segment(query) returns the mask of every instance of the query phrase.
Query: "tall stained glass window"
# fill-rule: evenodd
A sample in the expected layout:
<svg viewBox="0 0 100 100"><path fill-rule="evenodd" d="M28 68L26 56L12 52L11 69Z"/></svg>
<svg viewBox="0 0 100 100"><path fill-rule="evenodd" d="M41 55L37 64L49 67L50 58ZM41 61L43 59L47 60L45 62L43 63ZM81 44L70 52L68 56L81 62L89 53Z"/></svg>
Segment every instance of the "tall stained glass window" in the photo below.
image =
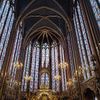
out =
<svg viewBox="0 0 100 100"><path fill-rule="evenodd" d="M74 24L77 38L78 44L80 55L82 66L82 67L84 70L83 71L84 79L88 79L91 75L93 75L92 71L91 70L93 66L91 61L91 57L92 53L90 44L88 34L87 26L86 25L84 16L80 6L78 2L77 3L77 7L75 9L74 17L73 21L74 19Z"/></svg>
<svg viewBox="0 0 100 100"><path fill-rule="evenodd" d="M23 77L22 82L22 90L25 91L26 91L27 87L27 82L24 78L25 76L29 76L29 70L31 70L31 73L30 74L32 78L30 81L30 91L34 91L33 90L35 91L38 87L38 76L39 62L39 52L40 50L38 42L36 42L36 43L32 45L32 43L29 43L31 44L27 47L26 52L25 60L24 65ZM32 57L31 55L32 53Z"/></svg>
<svg viewBox="0 0 100 100"><path fill-rule="evenodd" d="M57 44L55 41L52 45L52 47L51 52L52 50L51 54L52 58L51 56L52 62L52 89L56 91L60 91L60 83L62 83L62 87L61 87L63 91L66 91L67 87L67 81L66 72L66 68L64 69L60 69L59 67L59 63L65 63L63 62L65 61L64 58L65 60L64 55L63 47L60 45L61 46L57 46ZM61 77L61 79L59 80L55 80L55 77L53 77L58 75L62 76ZM60 52L58 54L58 48ZM58 59L60 59L60 62L59 61ZM58 58L59 57L61 58Z"/></svg>
<svg viewBox="0 0 100 100"><path fill-rule="evenodd" d="M14 10L14 6L10 4L11 2L8 0L3 0L0 10L0 70L1 70L5 55L7 46L9 39L12 27L14 19L14 12L13 14ZM12 3L13 5L14 1L12 1Z"/></svg>
<svg viewBox="0 0 100 100"><path fill-rule="evenodd" d="M41 85L44 85L49 86L49 75L47 73L43 73L41 76Z"/></svg>
<svg viewBox="0 0 100 100"><path fill-rule="evenodd" d="M10 74L11 80L10 79L11 83L17 79L15 79L17 68L15 65L18 63L19 59L20 52L22 40L22 33L21 35L22 30L21 27L18 27L17 33L15 41L13 50L11 60L9 71L9 76Z"/></svg>
<svg viewBox="0 0 100 100"><path fill-rule="evenodd" d="M42 47L42 67L46 67L47 69L49 62L49 47L47 43L44 43Z"/></svg>
<svg viewBox="0 0 100 100"><path fill-rule="evenodd" d="M24 76L30 76L33 78L30 81L30 91L35 91L40 87L42 86L40 85L44 85L48 86L50 85L50 81L52 81L52 89L59 92L60 90L60 83L62 83L62 87L61 87L63 91L66 91L67 87L66 82L67 82L66 75L66 69L61 69L59 68L59 64L60 62L64 62L64 51L62 47L63 46L58 46L56 42L53 42L52 46L51 47L48 43L44 43L40 45L39 42L35 42L35 43L30 42L30 44L31 45L27 46L25 59L24 66L22 82L22 91L26 91L27 87L27 80L26 82ZM61 76L61 80L55 80L54 76L55 77L56 76L59 75ZM59 71L59 70L61 70L61 75ZM42 69L43 71L41 74ZM60 61L58 60L59 58L60 60ZM60 51L59 53L57 52ZM51 63L50 61L51 58ZM50 70L51 68L51 72Z"/></svg>
<svg viewBox="0 0 100 100"><path fill-rule="evenodd" d="M99 27L100 29L100 0L90 0L91 5L96 19Z"/></svg>

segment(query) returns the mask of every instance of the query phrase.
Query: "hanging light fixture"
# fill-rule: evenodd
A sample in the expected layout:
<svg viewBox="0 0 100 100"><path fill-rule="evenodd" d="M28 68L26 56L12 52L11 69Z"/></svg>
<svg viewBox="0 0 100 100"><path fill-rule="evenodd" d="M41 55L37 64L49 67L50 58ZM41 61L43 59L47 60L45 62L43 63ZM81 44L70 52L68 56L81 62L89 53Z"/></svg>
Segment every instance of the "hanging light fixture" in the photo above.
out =
<svg viewBox="0 0 100 100"><path fill-rule="evenodd" d="M61 76L59 75L55 75L54 78L57 82L58 81L61 79Z"/></svg>
<svg viewBox="0 0 100 100"><path fill-rule="evenodd" d="M67 84L69 87L73 85L73 80L71 79L69 79L67 83Z"/></svg>
<svg viewBox="0 0 100 100"><path fill-rule="evenodd" d="M15 64L14 62L14 67L18 69L22 68L23 66L24 65L20 62L18 60Z"/></svg>
<svg viewBox="0 0 100 100"><path fill-rule="evenodd" d="M30 76L26 76L23 78L27 81L33 80L32 79L32 77Z"/></svg>
<svg viewBox="0 0 100 100"><path fill-rule="evenodd" d="M68 63L67 62L63 62L59 64L59 68L64 69L68 67Z"/></svg>

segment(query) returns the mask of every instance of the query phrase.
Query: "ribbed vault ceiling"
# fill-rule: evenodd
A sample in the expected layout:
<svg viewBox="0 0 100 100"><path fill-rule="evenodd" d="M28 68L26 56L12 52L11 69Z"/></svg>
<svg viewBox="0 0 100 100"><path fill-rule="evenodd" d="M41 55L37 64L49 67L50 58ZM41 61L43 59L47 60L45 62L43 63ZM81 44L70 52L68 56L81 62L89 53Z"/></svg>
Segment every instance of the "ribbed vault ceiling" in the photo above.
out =
<svg viewBox="0 0 100 100"><path fill-rule="evenodd" d="M23 23L23 27L24 31L22 34L23 34L25 44L27 44L27 42L32 41L30 40L35 41L39 40L38 41L43 43L46 42L50 43L54 41L52 40L56 40L58 43L60 39L61 41L65 40L64 37L65 36L67 31L68 31L68 27L70 23L70 21L68 17L68 13L67 12L65 8L64 10L64 6L63 8L61 3L60 5L57 1L53 0L33 0L29 2L26 0L26 2L22 0L18 3L24 2L25 5L23 6L22 7L20 11L15 15L18 15L19 13L18 21L17 19L17 24L21 21ZM20 3L19 7L19 9L21 5ZM67 0L67 2L68 4L68 0ZM63 4L65 5L64 2ZM26 3L27 1L27 5Z"/></svg>

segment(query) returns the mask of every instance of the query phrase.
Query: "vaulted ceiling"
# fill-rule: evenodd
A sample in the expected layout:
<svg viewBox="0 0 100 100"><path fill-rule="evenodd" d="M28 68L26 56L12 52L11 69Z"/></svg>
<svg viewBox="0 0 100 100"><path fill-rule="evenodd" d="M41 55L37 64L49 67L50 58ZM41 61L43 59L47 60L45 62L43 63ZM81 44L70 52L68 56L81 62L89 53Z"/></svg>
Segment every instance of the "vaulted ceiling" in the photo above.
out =
<svg viewBox="0 0 100 100"><path fill-rule="evenodd" d="M69 16L71 16L72 12L72 10L73 0L53 0L56 1L60 4L59 5L63 6L62 7L68 15ZM35 1L35 2L38 1L38 0L16 0L16 13L18 17L19 15L25 8L30 2ZM50 1L48 0L39 0L40 1L40 3L44 2L48 3ZM49 4L49 5L50 5L51 4Z"/></svg>
<svg viewBox="0 0 100 100"><path fill-rule="evenodd" d="M23 23L23 27L24 31L22 34L23 34L24 40L25 43L31 40L34 41L46 42L50 43L54 40L58 42L60 41L58 40L65 40L65 38L64 38L67 34L68 28L70 25L70 21L72 14L72 0L17 0L16 3L16 18L18 18L17 23L17 24L21 22Z"/></svg>

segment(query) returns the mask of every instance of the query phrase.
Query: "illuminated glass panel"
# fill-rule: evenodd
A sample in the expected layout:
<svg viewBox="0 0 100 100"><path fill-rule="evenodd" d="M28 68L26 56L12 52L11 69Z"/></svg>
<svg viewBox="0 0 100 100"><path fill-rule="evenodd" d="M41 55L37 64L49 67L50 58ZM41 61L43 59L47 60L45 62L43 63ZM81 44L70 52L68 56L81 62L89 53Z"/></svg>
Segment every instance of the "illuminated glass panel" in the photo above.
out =
<svg viewBox="0 0 100 100"><path fill-rule="evenodd" d="M74 64L73 53L72 49L73 51L71 40L70 33L68 33L67 37L68 45L68 49L69 59L71 71L72 77L74 73Z"/></svg>
<svg viewBox="0 0 100 100"><path fill-rule="evenodd" d="M2 7L0 9L0 70L1 70L5 55L7 46L9 39L12 27L14 19L13 7L10 6L10 4L9 0L4 0L2 4Z"/></svg>
<svg viewBox="0 0 100 100"><path fill-rule="evenodd" d="M35 74L34 76L35 72L35 58L36 54L35 56L36 52L36 48L35 46L32 50L32 63L31 72L32 80L30 82L30 91L33 91L33 88L34 78Z"/></svg>
<svg viewBox="0 0 100 100"><path fill-rule="evenodd" d="M51 50L52 62L52 89L55 90L56 90L55 87L55 82L56 82L54 78L55 74L56 76L55 71L55 67L54 62L55 64L54 59L55 59L54 56L54 50L53 46Z"/></svg>
<svg viewBox="0 0 100 100"><path fill-rule="evenodd" d="M37 48L36 57L36 61L35 70L35 74L34 78L35 76L34 85L34 89L35 91L38 87L38 78L39 66L39 56L40 50L41 49Z"/></svg>
<svg viewBox="0 0 100 100"><path fill-rule="evenodd" d="M22 90L25 91L27 90L27 79L26 81L24 77L29 76L29 72L30 64L30 60L31 48L31 42L30 45L27 47L26 52L25 60L24 65L23 77L22 82Z"/></svg>
<svg viewBox="0 0 100 100"><path fill-rule="evenodd" d="M6 2L9 0L4 0L2 3L1 7L0 8L0 16L1 18L2 14L4 11L6 4Z"/></svg>
<svg viewBox="0 0 100 100"><path fill-rule="evenodd" d="M22 84L21 90L24 91L25 91L27 90L23 88L26 87L25 80L24 79L25 75L26 71L25 73L26 69L25 71L26 68L27 58L28 47L26 50L25 60L24 65L23 75Z"/></svg>
<svg viewBox="0 0 100 100"><path fill-rule="evenodd" d="M46 66L45 65L44 63L45 61L45 48L43 48L42 51L42 67Z"/></svg>
<svg viewBox="0 0 100 100"><path fill-rule="evenodd" d="M40 48L38 42L35 43L35 44L31 46L31 43L30 46L26 49L26 53L24 65L23 77L22 82L22 91L26 91L27 87L27 83L24 79L25 76L29 76L29 75L30 61L31 63L31 73L30 74L32 78L30 81L30 91L36 91L38 88L38 81L39 75L38 77L39 67L39 59L40 53L39 55L40 51ZM31 53L32 55L32 60L31 57Z"/></svg>
<svg viewBox="0 0 100 100"><path fill-rule="evenodd" d="M67 83L66 85L67 81L66 77L67 79L66 74L66 68L64 69L60 69L61 71L61 76L59 70L59 66L58 65L59 63L63 63L65 61L64 58L64 52L62 47L60 44L60 48L58 48L57 44L57 43L54 42L52 45L51 53L52 63L52 89L56 91L60 91L60 81L61 81L62 85L62 90L65 91L66 91L67 87ZM56 75L60 75L61 77L61 80L59 80L55 80L55 76L58 76ZM59 49L60 53L60 62L58 62L58 56L59 58L58 53L58 49Z"/></svg>
<svg viewBox="0 0 100 100"><path fill-rule="evenodd" d="M24 76L28 75L29 69L28 62L31 62L31 74L30 74L32 78L30 81L30 91L34 91L35 92L38 88L39 86L44 84L45 85L49 85L50 80L49 77L48 73L44 72L44 74L43 72L41 76L39 73L40 73L39 70L40 69L44 67L45 69L46 67L48 71L49 69L47 68L51 67L52 70L50 75L53 75L51 76L52 78L52 89L56 91L60 91L60 79L59 81L54 79L55 76L60 74L59 72L58 63L59 65L58 59L59 55L58 57L58 49L59 49L56 42L54 43L53 44L51 48L51 55L49 55L49 51L50 53L49 48L50 48L48 44L46 43L43 44L42 47L40 46L38 42L35 42L34 44L33 42L32 49L31 53L30 53L28 53L29 51L29 46L27 47L26 52L25 60L24 65L23 77L22 82L22 91L26 91L27 85L27 84L24 79ZM66 83L66 69L63 69L62 72L62 80L63 90L64 92L67 88ZM62 49L61 52L62 54L60 55L63 63L64 61L64 54L62 46L61 48ZM51 56L51 66L48 67L49 62L50 64L49 59ZM30 56L32 53L32 57L31 55L32 58L30 58ZM31 61L29 61L29 59L33 60ZM40 56L40 52L42 53ZM41 57L41 61L40 59Z"/></svg>
<svg viewBox="0 0 100 100"><path fill-rule="evenodd" d="M59 75L58 62L58 49L56 45L55 49L54 54L55 52L55 71L56 75ZM59 91L59 90L60 85L59 87L60 84L59 85L60 82L61 81L56 81L56 90Z"/></svg>
<svg viewBox="0 0 100 100"><path fill-rule="evenodd" d="M47 73L43 73L41 76L41 85L44 85L49 86L49 77Z"/></svg>
<svg viewBox="0 0 100 100"><path fill-rule="evenodd" d="M100 29L100 9L98 5L96 0L90 0L91 5L96 19L99 26ZM99 3L100 6L100 1L98 1Z"/></svg>
<svg viewBox="0 0 100 100"><path fill-rule="evenodd" d="M66 91L67 87L67 81L66 77L67 79L66 74L66 68L62 69L61 70L61 76L62 88L63 91ZM60 46L60 63L64 63L65 59L64 61L64 51L61 45ZM61 66L62 68L62 65Z"/></svg>
<svg viewBox="0 0 100 100"><path fill-rule="evenodd" d="M47 43L44 43L42 47L42 67L46 67L47 69L49 62L49 48L47 47L49 47Z"/></svg>
<svg viewBox="0 0 100 100"><path fill-rule="evenodd" d="M48 67L49 63L49 49L47 45L46 52L46 60L45 58L46 64L46 69Z"/></svg>
<svg viewBox="0 0 100 100"><path fill-rule="evenodd" d="M77 38L78 44L80 55L82 66L84 70L83 71L84 79L85 79L89 78L91 74L93 75L92 71L91 73L91 69L93 66L91 60L91 49L88 37L88 32L84 17L82 10L81 10L79 5L77 2L77 9L75 9L74 24Z"/></svg>

